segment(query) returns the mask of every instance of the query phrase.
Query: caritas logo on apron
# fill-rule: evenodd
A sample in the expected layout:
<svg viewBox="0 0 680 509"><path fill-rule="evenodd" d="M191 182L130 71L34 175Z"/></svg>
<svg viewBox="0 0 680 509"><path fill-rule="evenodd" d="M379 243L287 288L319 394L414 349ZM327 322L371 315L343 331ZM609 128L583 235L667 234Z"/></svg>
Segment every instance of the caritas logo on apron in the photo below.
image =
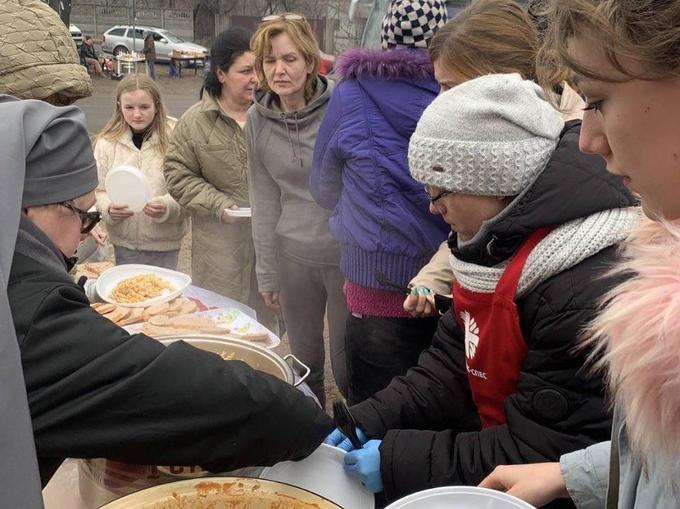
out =
<svg viewBox="0 0 680 509"><path fill-rule="evenodd" d="M472 317L468 311L460 311L460 320L462 320L465 333L465 343L466 365L469 375L477 377L486 380L487 376L486 372L478 371L470 368L468 361L472 361L474 360L479 342L479 335L480 331L476 320Z"/></svg>
<svg viewBox="0 0 680 509"><path fill-rule="evenodd" d="M464 332L465 342L466 368L472 395L479 412L482 428L504 424L506 420L504 406L505 399L515 392L521 368L527 349L521 329L518 311L515 302L518 284L524 267L531 252L540 241L550 232L552 228L544 228L534 232L522 245L517 252L510 260L493 293L479 293L463 288L455 281L453 287L454 312L458 324Z"/></svg>

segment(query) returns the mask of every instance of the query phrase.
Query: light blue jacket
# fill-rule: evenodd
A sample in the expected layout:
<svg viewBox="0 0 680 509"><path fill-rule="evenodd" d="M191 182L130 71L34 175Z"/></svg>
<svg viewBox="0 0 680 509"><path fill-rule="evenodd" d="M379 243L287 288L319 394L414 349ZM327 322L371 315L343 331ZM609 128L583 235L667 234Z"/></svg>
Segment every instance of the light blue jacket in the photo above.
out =
<svg viewBox="0 0 680 509"><path fill-rule="evenodd" d="M614 413L614 421L612 431L612 440L616 440L619 445L620 476L618 509L668 509L680 507L680 491L674 493L669 485L664 480L659 463L651 459L648 465L648 471L644 473L641 462L633 457L627 440L626 429L622 411L617 409ZM579 509L604 509L608 490L611 442L601 442L585 449L579 450L562 456L560 460L561 469L569 494ZM676 467L675 481L680 481L680 461Z"/></svg>

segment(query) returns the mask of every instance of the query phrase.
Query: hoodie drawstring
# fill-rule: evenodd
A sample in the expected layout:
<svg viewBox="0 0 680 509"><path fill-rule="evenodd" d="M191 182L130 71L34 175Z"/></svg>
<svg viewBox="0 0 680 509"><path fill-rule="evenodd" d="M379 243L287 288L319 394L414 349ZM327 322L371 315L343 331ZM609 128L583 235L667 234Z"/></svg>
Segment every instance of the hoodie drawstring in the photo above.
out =
<svg viewBox="0 0 680 509"><path fill-rule="evenodd" d="M299 158L301 167L303 167L303 163L301 155L302 155L301 146L300 135L298 118L297 111L295 114L295 121L297 140Z"/></svg>
<svg viewBox="0 0 680 509"><path fill-rule="evenodd" d="M300 134L298 120L298 116L297 111L294 115L296 133L297 149L297 153L294 143L287 121L287 117L285 113L281 113L281 119L284 124L286 131L287 136L290 146L292 154L292 161L294 162L299 160L301 167L303 167L303 162L301 156L301 147Z"/></svg>

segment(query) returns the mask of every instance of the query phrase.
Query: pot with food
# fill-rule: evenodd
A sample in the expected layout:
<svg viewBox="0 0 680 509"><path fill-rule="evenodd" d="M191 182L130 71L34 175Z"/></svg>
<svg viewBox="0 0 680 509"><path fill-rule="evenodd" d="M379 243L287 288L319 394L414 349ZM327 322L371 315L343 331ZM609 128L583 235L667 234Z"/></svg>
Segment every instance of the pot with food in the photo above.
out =
<svg viewBox="0 0 680 509"><path fill-rule="evenodd" d="M343 509L339 506L312 492L283 483L259 479L232 477L215 477L181 481L151 488L129 495L104 506L100 509L305 509Z"/></svg>
<svg viewBox="0 0 680 509"><path fill-rule="evenodd" d="M201 334L186 334L184 335L172 335L166 336L158 340L166 346L177 341L183 341L197 348L215 353L222 356L226 360L239 360L245 362L253 368L270 374L297 387L306 379L310 371L308 367L291 354L281 357L276 353L261 346L242 340L227 338L220 336ZM302 375L297 379L294 372L288 364L289 360L301 369Z"/></svg>

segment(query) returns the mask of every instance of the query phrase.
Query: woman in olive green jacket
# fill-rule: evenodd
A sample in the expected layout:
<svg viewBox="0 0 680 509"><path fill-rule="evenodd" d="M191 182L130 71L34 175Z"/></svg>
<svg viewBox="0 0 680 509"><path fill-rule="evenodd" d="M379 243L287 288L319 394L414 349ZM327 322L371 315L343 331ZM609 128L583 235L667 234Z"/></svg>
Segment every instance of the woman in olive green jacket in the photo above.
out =
<svg viewBox="0 0 680 509"><path fill-rule="evenodd" d="M231 28L219 35L211 50L212 67L205 80L201 101L186 111L175 127L164 165L164 170L168 191L175 200L192 215L192 277L195 284L246 304L255 309L260 322L276 332L276 317L265 306L257 290L254 268L255 258L250 219L232 217L225 210L249 206L246 149L243 128L255 85L254 56L249 50L250 31L239 28Z"/></svg>

